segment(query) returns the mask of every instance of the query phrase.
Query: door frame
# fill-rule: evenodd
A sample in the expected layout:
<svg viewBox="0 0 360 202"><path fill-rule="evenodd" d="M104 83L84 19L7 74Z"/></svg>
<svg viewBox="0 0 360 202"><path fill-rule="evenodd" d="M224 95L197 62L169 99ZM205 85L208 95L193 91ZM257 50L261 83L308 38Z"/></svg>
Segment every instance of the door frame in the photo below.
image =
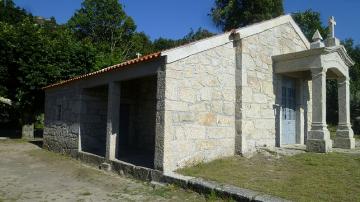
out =
<svg viewBox="0 0 360 202"><path fill-rule="evenodd" d="M292 79L295 81L295 85L296 115L295 123L296 143L294 144L304 144L305 131L305 125L306 120L304 116L304 112L307 108L307 101L304 95L304 90L308 84L305 80L293 77L282 75L277 75L278 79L277 80L276 104L273 106L276 111L276 131L275 144L278 148L283 146L282 141L282 86L284 79Z"/></svg>

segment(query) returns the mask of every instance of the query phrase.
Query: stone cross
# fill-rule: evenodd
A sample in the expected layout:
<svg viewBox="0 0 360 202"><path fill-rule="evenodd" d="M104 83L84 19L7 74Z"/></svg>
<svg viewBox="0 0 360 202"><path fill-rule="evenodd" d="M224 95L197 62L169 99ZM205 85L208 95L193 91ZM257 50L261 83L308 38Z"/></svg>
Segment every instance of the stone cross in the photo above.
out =
<svg viewBox="0 0 360 202"><path fill-rule="evenodd" d="M142 55L143 54L137 53L136 54L137 58L140 58Z"/></svg>
<svg viewBox="0 0 360 202"><path fill-rule="evenodd" d="M329 37L334 38L335 38L335 28L336 22L334 16L331 16L329 19Z"/></svg>

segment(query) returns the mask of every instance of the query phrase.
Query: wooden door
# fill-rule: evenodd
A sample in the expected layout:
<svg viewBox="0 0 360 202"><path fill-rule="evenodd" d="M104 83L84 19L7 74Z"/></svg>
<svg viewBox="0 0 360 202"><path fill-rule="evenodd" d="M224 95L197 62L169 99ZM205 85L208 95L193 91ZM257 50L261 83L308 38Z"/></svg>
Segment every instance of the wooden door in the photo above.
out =
<svg viewBox="0 0 360 202"><path fill-rule="evenodd" d="M295 80L286 78L287 79L283 79L282 86L282 136L281 140L282 144L286 145L287 144L296 144L296 95Z"/></svg>

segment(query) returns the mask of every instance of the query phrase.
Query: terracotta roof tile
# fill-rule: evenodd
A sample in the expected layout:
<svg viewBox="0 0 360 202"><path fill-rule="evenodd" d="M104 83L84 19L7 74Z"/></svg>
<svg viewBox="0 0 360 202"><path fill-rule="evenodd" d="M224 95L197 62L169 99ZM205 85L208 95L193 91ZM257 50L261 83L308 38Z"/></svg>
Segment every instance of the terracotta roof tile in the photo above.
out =
<svg viewBox="0 0 360 202"><path fill-rule="evenodd" d="M128 67L129 65L136 64L143 62L152 60L160 57L161 56L161 52L158 52L140 57L135 59L129 60L125 62L108 67L104 68L100 70L83 75L79 76L53 84L43 87L43 90L60 86L67 84L71 82L87 78L104 73L110 71L122 69Z"/></svg>

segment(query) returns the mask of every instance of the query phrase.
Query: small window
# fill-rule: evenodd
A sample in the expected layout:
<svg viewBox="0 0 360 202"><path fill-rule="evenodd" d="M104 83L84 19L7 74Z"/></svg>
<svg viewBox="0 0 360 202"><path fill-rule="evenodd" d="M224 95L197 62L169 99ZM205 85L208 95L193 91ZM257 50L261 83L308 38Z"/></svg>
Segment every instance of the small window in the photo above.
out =
<svg viewBox="0 0 360 202"><path fill-rule="evenodd" d="M61 121L62 119L62 106L61 105L57 105L56 112L56 119L57 121Z"/></svg>

